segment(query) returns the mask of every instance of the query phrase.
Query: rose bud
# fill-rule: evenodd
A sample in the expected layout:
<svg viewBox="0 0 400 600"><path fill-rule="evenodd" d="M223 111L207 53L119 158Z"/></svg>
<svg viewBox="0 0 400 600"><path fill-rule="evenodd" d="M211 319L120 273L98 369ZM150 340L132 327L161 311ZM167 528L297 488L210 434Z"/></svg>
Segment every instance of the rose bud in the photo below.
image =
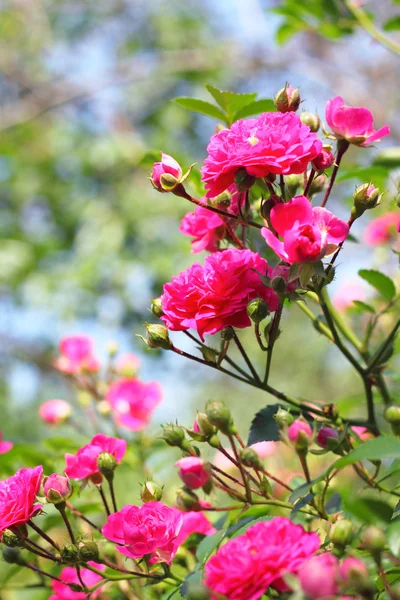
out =
<svg viewBox="0 0 400 600"><path fill-rule="evenodd" d="M184 450L188 450L190 446L189 442L186 440L184 430L180 426L173 424L168 424L163 427L163 434L162 439L170 446L174 447L178 447Z"/></svg>
<svg viewBox="0 0 400 600"><path fill-rule="evenodd" d="M379 190L379 189L368 183L365 183L357 187L353 195L354 206L352 210L352 215L357 218L361 216L365 211L375 208L381 201L382 195Z"/></svg>
<svg viewBox="0 0 400 600"><path fill-rule="evenodd" d="M107 479L113 476L113 473L117 465L116 459L111 453L107 452L102 452L97 459L97 465L99 472L103 474L105 477Z"/></svg>
<svg viewBox="0 0 400 600"><path fill-rule="evenodd" d="M267 303L261 298L256 298L250 302L247 306L247 313L250 318L254 323L259 324L262 320L266 318L270 312Z"/></svg>
<svg viewBox="0 0 400 600"><path fill-rule="evenodd" d="M335 597L338 591L339 565L337 557L327 552L314 557L305 562L298 572L298 577L300 581L302 589L310 599L315 599Z"/></svg>
<svg viewBox="0 0 400 600"><path fill-rule="evenodd" d="M200 433L206 437L208 437L212 435L216 432L216 428L211 424L206 414L204 413L198 413L194 422L193 429L196 433Z"/></svg>
<svg viewBox="0 0 400 600"><path fill-rule="evenodd" d="M209 466L200 458L191 456L189 457L185 457L179 460L174 465L179 468L179 476L185 485L193 489L197 489L206 485L210 478Z"/></svg>
<svg viewBox="0 0 400 600"><path fill-rule="evenodd" d="M46 423L52 425L59 425L67 422L70 417L72 412L71 405L67 402L63 400L59 399L52 399L43 403L39 408L39 415L42 420Z"/></svg>
<svg viewBox="0 0 400 600"><path fill-rule="evenodd" d="M357 588L360 584L364 584L366 578L368 578L368 569L366 565L360 560L356 558L352 557L346 557L342 562L340 566L340 574L341 578L346 586L351 587L355 587Z"/></svg>
<svg viewBox="0 0 400 600"><path fill-rule="evenodd" d="M156 324L146 324L146 328L147 332L146 340L149 347L154 348L161 348L167 350L172 349L172 343L169 337L168 329L165 326Z"/></svg>
<svg viewBox="0 0 400 600"><path fill-rule="evenodd" d="M192 511L200 511L202 507L201 506L199 499L196 494L192 491L184 488L179 488L176 493L176 503L179 509L185 512Z"/></svg>
<svg viewBox="0 0 400 600"><path fill-rule="evenodd" d="M1 541L6 547L10 548L23 547L24 545L24 541L15 533L11 530L9 529L5 529L2 534Z"/></svg>
<svg viewBox="0 0 400 600"><path fill-rule="evenodd" d="M24 560L21 555L20 550L17 548L6 547L2 549L2 556L5 562L9 564L16 564L22 566L26 564Z"/></svg>
<svg viewBox="0 0 400 600"><path fill-rule="evenodd" d="M144 503L154 501L160 501L162 497L163 493L163 488L159 486L155 483L151 481L147 481L142 487L140 495L141 498Z"/></svg>
<svg viewBox="0 0 400 600"><path fill-rule="evenodd" d="M324 171L329 168L334 164L335 158L331 150L331 146L327 147L323 147L320 153L311 163L313 168L317 171Z"/></svg>
<svg viewBox="0 0 400 600"><path fill-rule="evenodd" d="M161 298L159 297L160 298L152 299L151 302L151 311L155 317L160 318L163 314Z"/></svg>
<svg viewBox="0 0 400 600"><path fill-rule="evenodd" d="M154 163L153 170L151 176L151 181L154 188L161 192L168 192L173 190L179 183L183 173L181 168L178 162L170 156L161 152L161 161Z"/></svg>
<svg viewBox="0 0 400 600"><path fill-rule="evenodd" d="M284 409L280 408L279 408L277 413L274 415L274 419L275 419L279 427L282 428L286 426L290 426L294 421L295 420L292 414L288 411Z"/></svg>
<svg viewBox="0 0 400 600"><path fill-rule="evenodd" d="M325 449L330 450L334 450L337 448L339 435L337 431L330 427L323 426L319 431L317 435L316 441L319 446Z"/></svg>
<svg viewBox="0 0 400 600"><path fill-rule="evenodd" d="M351 543L353 536L353 527L351 522L347 519L341 519L335 523L331 529L330 534L330 538L333 544L342 548Z"/></svg>
<svg viewBox="0 0 400 600"><path fill-rule="evenodd" d="M290 441L294 446L297 453L303 455L307 454L309 444L311 441L313 433L311 428L309 424L305 421L297 419L288 427L288 437Z"/></svg>
<svg viewBox="0 0 400 600"><path fill-rule="evenodd" d="M238 191L239 192L243 192L249 190L254 184L257 178L249 174L245 168L241 168L236 171L234 178L234 182ZM249 140L249 144L257 143L257 141L254 137L253 143L250 137Z"/></svg>
<svg viewBox="0 0 400 600"><path fill-rule="evenodd" d="M367 550L373 555L379 556L386 544L386 539L385 535L383 531L377 527L370 525L364 532L362 538L362 546Z"/></svg>
<svg viewBox="0 0 400 600"><path fill-rule="evenodd" d="M256 451L252 448L247 447L240 450L239 454L241 463L246 466L256 469L262 469L263 467L262 462L259 456Z"/></svg>
<svg viewBox="0 0 400 600"><path fill-rule="evenodd" d="M77 546L75 544L69 543L64 546L61 550L61 555L62 561L66 563L67 564L75 564L78 562L79 558L79 550Z"/></svg>
<svg viewBox="0 0 400 600"><path fill-rule="evenodd" d="M229 434L229 435L236 432L236 429L234 425L230 410L222 401L211 401L211 400L207 402L205 409L207 417L210 423L219 429L222 433Z"/></svg>
<svg viewBox="0 0 400 600"><path fill-rule="evenodd" d="M45 479L43 487L47 502L53 504L57 504L65 502L70 496L72 492L69 479L70 478L54 473Z"/></svg>
<svg viewBox="0 0 400 600"><path fill-rule="evenodd" d="M318 130L320 126L320 120L318 115L305 111L301 113L300 118L301 121L310 128L311 132L312 132L316 133Z"/></svg>
<svg viewBox="0 0 400 600"><path fill-rule="evenodd" d="M92 541L86 541L84 542L80 542L78 547L79 551L79 558L82 562L86 563L89 561L99 562L99 551L98 547L96 543Z"/></svg>
<svg viewBox="0 0 400 600"><path fill-rule="evenodd" d="M274 103L278 111L282 113L290 112L294 112L298 110L301 101L300 97L299 90L290 86L286 86L277 92L274 99Z"/></svg>

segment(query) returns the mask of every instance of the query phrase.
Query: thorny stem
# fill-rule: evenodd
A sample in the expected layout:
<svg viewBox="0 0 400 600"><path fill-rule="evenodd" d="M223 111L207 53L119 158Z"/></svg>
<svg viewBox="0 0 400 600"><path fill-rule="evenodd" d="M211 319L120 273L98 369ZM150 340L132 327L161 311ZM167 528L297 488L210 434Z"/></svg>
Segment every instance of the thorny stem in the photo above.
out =
<svg viewBox="0 0 400 600"><path fill-rule="evenodd" d="M322 202L320 207L325 207L329 198L330 194L338 172L341 160L344 154L347 150L350 144L347 140L338 140L337 147L337 152L335 164L330 178L329 183L327 188Z"/></svg>
<svg viewBox="0 0 400 600"><path fill-rule="evenodd" d="M260 325L257 321L257 323L255 323L254 328L256 339L258 343L258 344L262 351L267 351L268 349L263 343L260 331Z"/></svg>

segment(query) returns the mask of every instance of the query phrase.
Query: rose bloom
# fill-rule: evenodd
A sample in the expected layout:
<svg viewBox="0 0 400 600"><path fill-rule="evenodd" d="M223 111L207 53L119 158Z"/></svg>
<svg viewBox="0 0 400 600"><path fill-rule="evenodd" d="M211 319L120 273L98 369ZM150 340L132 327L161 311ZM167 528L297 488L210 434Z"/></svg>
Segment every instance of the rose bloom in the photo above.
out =
<svg viewBox="0 0 400 600"><path fill-rule="evenodd" d="M0 454L4 454L8 452L13 448L13 444L12 442L3 440L2 432L0 430Z"/></svg>
<svg viewBox="0 0 400 600"><path fill-rule="evenodd" d="M49 600L84 600L88 598L87 593L74 591L67 585L59 581L53 580L52 583L52 587L54 594L50 596ZM101 576L84 567L80 567L80 573L83 583L89 588L93 586L102 580ZM75 567L65 567L61 572L59 578L66 583L73 583L81 585ZM101 571L105 570L105 565L98 564L90 560L87 564ZM101 587L90 594L90 598L97 598L101 593Z"/></svg>
<svg viewBox="0 0 400 600"><path fill-rule="evenodd" d="M134 559L138 559L150 554L149 562L153 564L162 562L171 563L179 545L178 536L184 519L177 509L171 508L160 502L148 502L140 506L126 505L119 511L109 516L107 522L102 529L103 535L108 539L119 544L116 548L120 553Z"/></svg>
<svg viewBox="0 0 400 600"><path fill-rule="evenodd" d="M154 411L162 399L162 390L160 385L156 382L143 382L137 378L121 378L111 384L106 395L106 399L110 404L112 408L114 418L117 424L132 431L138 431L143 429L147 426Z"/></svg>
<svg viewBox="0 0 400 600"><path fill-rule="evenodd" d="M203 487L210 479L210 474L201 458L190 456L180 459L174 465L179 468L179 476L185 485L191 488L196 489Z"/></svg>
<svg viewBox="0 0 400 600"><path fill-rule="evenodd" d="M298 115L289 112L284 114L280 113L265 113L256 118L236 121L230 129L224 129L213 135L207 148L208 155L202 169L202 178L208 191L206 197L215 197L226 189L234 182L235 174L239 169L245 168L249 176L264 177L270 174L301 174L306 170L308 163L318 155L322 148L322 144L308 126L302 123Z"/></svg>
<svg viewBox="0 0 400 600"><path fill-rule="evenodd" d="M67 402L61 399L52 399L43 403L39 408L39 415L42 420L46 423L52 425L58 425L63 423L67 421L71 415L71 405Z"/></svg>
<svg viewBox="0 0 400 600"><path fill-rule="evenodd" d="M182 544L193 534L201 534L205 536L213 535L217 530L202 511L191 511L185 512L177 511L182 515L183 522L177 538L178 545ZM205 504L202 501L201 504Z"/></svg>
<svg viewBox="0 0 400 600"><path fill-rule="evenodd" d="M365 290L363 286L356 282L347 282L342 285L337 290L332 298L332 302L336 310L343 312L352 307L355 300L361 301L365 301L367 295Z"/></svg>
<svg viewBox="0 0 400 600"><path fill-rule="evenodd" d="M364 242L371 246L377 246L391 241L396 235L396 231L398 231L398 226L400 217L400 213L396 212L388 212L370 221L367 226L364 233Z"/></svg>
<svg viewBox="0 0 400 600"><path fill-rule="evenodd" d="M153 184L159 191L164 192L163 188L162 188L160 179L163 174L169 174L173 176L177 179L181 179L182 175L182 170L178 162L174 158L169 155L165 154L161 151L161 161L154 163L151 179Z"/></svg>
<svg viewBox="0 0 400 600"><path fill-rule="evenodd" d="M371 112L365 108L358 108L346 106L342 98L339 96L327 101L325 114L327 123L338 138L346 139L349 142L357 145L366 146L390 134L390 129L387 125L375 131L373 125L373 118Z"/></svg>
<svg viewBox="0 0 400 600"><path fill-rule="evenodd" d="M198 331L202 340L205 334L214 334L229 326L240 328L251 326L251 322L247 312L247 304L252 300L259 297L265 300L271 312L276 310L279 301L275 292L263 284L259 275L272 274L266 260L250 250L240 250L231 248L224 251L214 253L206 258L204 266L196 264L172 279L172 282L164 285L164 292L161 298L163 313L161 318L169 329L176 331L182 331L192 328Z"/></svg>
<svg viewBox="0 0 400 600"><path fill-rule="evenodd" d="M43 470L41 465L34 468L25 468L21 469L14 475L5 480L0 481L0 538L5 529L26 523L36 513L41 509L42 504L35 504L36 497L39 492Z"/></svg>
<svg viewBox="0 0 400 600"><path fill-rule="evenodd" d="M77 479L86 479L92 476L96 476L99 472L97 462L99 455L105 452L111 454L115 459L118 464L121 461L125 454L127 446L126 440L106 436L103 434L98 434L93 437L90 443L79 449L76 455L69 454L65 454L66 464L65 474L70 478Z"/></svg>
<svg viewBox="0 0 400 600"><path fill-rule="evenodd" d="M312 556L320 546L320 541L318 535L314 533L306 533L302 526L293 524L289 519L281 517L275 517L269 521L260 522L248 528L244 534L232 539L220 548L215 555L210 558L205 567L205 584L213 591L212 598L216 600L221 596L229 600L258 600L266 591L268 587L272 585L279 590L287 589L281 577L288 573L296 573L306 560Z"/></svg>
<svg viewBox="0 0 400 600"><path fill-rule="evenodd" d="M322 599L336 597L339 587L338 583L339 577L339 562L337 557L327 552L325 552L317 556L310 558L299 570L298 575L303 592L311 599Z"/></svg>
<svg viewBox="0 0 400 600"><path fill-rule="evenodd" d="M298 196L286 203L282 203L273 207L270 213L270 220L273 228L282 240L277 237L269 228L263 228L261 232L267 243L282 260L291 264L317 261L334 252L340 243L346 239L350 228L347 223L338 218L325 208L317 207L312 207L310 202L303 196Z"/></svg>
<svg viewBox="0 0 400 600"><path fill-rule="evenodd" d="M100 366L99 362L94 356L92 352L92 341L88 336L82 335L78 335L74 336L64 337L60 342L59 348L61 356L57 358L54 364L59 371L70 374L80 373L81 371L96 372L99 370Z"/></svg>

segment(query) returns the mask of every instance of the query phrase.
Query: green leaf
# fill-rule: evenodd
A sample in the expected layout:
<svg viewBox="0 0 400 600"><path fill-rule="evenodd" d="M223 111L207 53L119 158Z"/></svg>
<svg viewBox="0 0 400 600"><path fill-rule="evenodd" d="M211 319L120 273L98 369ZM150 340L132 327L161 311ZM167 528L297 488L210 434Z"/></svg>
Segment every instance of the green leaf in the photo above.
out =
<svg viewBox="0 0 400 600"><path fill-rule="evenodd" d="M386 31L396 31L400 30L400 16L395 16L390 18L384 23L383 28Z"/></svg>
<svg viewBox="0 0 400 600"><path fill-rule="evenodd" d="M360 312L368 312L370 313L375 314L376 312L374 308L368 304L358 300L354 300L353 303L354 308L355 308Z"/></svg>
<svg viewBox="0 0 400 600"><path fill-rule="evenodd" d="M257 523L271 520L273 517L268 515L266 516L262 516L251 520L235 531L231 537L231 539L239 536L245 533L249 527L253 526Z"/></svg>
<svg viewBox="0 0 400 600"><path fill-rule="evenodd" d="M225 537L227 530L223 529L212 535L207 536L201 541L199 545L196 553L196 557L199 562L204 565L208 559L211 555L217 548Z"/></svg>
<svg viewBox="0 0 400 600"><path fill-rule="evenodd" d="M299 32L302 28L301 24L290 24L288 21L279 27L276 33L276 40L279 45L282 45L289 41L295 34Z"/></svg>
<svg viewBox="0 0 400 600"><path fill-rule="evenodd" d="M386 577L387 581L391 587L394 583L396 583L400 578L400 567L396 567L385 572ZM383 592L385 589L385 585L381 577L379 577L376 582L377 589L379 593Z"/></svg>
<svg viewBox="0 0 400 600"><path fill-rule="evenodd" d="M374 161L374 165L386 167L390 169L392 168L396 168L400 166L400 148L398 145L397 147L393 147L386 149L382 151L376 156Z"/></svg>
<svg viewBox="0 0 400 600"><path fill-rule="evenodd" d="M304 263L301 268L300 275L300 283L302 287L305 287L308 283L314 274L315 270L314 269L314 265L311 263Z"/></svg>
<svg viewBox="0 0 400 600"><path fill-rule="evenodd" d="M313 500L315 495L313 493L309 493L304 496L296 501L292 510L290 514L290 519L291 517L292 521L301 508L303 508Z"/></svg>
<svg viewBox="0 0 400 600"><path fill-rule="evenodd" d="M371 460L369 461L388 459L396 459L400 458L400 442L396 437L387 435L387 436L384 435L377 438L368 440L359 446L344 457L335 462L329 470L330 472L333 468L340 469L346 466L362 460Z"/></svg>
<svg viewBox="0 0 400 600"><path fill-rule="evenodd" d="M400 521L395 521L388 527L387 534L387 542L392 553L396 558L400 558Z"/></svg>
<svg viewBox="0 0 400 600"><path fill-rule="evenodd" d="M240 109L235 112L234 117L234 121L254 115L257 115L266 112L276 112L276 108L274 103L272 99L259 99L246 105Z"/></svg>
<svg viewBox="0 0 400 600"><path fill-rule="evenodd" d="M224 112L214 105L208 102L198 99L186 97L178 97L174 99L175 104L176 103L187 110L199 113L226 122L226 116Z"/></svg>
<svg viewBox="0 0 400 600"><path fill-rule="evenodd" d="M394 284L392 280L387 276L379 271L373 270L362 269L358 273L361 278L362 278L375 288L386 300L390 301L394 297L396 293L396 289Z"/></svg>
<svg viewBox="0 0 400 600"><path fill-rule="evenodd" d="M344 508L361 522L372 524L376 524L380 522L384 524L390 523L393 511L392 507L388 504L377 498L363 497L355 497L351 492L349 495L345 495L343 499Z"/></svg>
<svg viewBox="0 0 400 600"><path fill-rule="evenodd" d="M376 187L383 187L388 177L387 169L382 166L378 165L373 166L368 168L363 168L355 167L344 171L335 179L338 183L353 179L355 179L363 183L367 181L375 184Z"/></svg>
<svg viewBox="0 0 400 600"><path fill-rule="evenodd" d="M219 105L222 108L231 116L237 111L238 111L255 100L258 94L254 93L236 93L229 91L223 91L210 84L206 84L205 87Z"/></svg>
<svg viewBox="0 0 400 600"><path fill-rule="evenodd" d="M326 476L323 473L322 475L308 482L303 483L292 491L289 497L289 502L294 503L300 498L302 498L308 494L313 485L317 483L322 480Z"/></svg>
<svg viewBox="0 0 400 600"><path fill-rule="evenodd" d="M274 416L282 406L279 404L274 404L265 407L257 413L252 421L248 441L249 446L257 442L264 441L280 441L280 435L279 428L274 417Z"/></svg>

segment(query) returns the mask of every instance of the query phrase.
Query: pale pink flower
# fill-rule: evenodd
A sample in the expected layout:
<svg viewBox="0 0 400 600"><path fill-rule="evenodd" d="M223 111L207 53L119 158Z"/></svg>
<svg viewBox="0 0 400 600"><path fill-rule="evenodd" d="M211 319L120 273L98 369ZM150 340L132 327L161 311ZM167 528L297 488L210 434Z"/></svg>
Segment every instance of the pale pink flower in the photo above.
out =
<svg viewBox="0 0 400 600"><path fill-rule="evenodd" d="M11 441L7 441L3 440L2 433L0 430L0 454L4 454L8 452L13 448L13 444Z"/></svg>
<svg viewBox="0 0 400 600"><path fill-rule="evenodd" d="M21 469L14 475L5 480L0 481L0 539L5 529L26 523L33 516L41 509L42 504L35 504L36 498L40 489L43 470L41 465L34 468L25 468Z"/></svg>
<svg viewBox="0 0 400 600"><path fill-rule="evenodd" d="M299 174L305 171L309 162L317 156L322 148L322 143L317 139L316 134L311 132L309 127L303 124L298 115L292 112L284 113L265 113L256 118L236 121L230 129L224 129L213 135L207 148L208 156L205 161L202 170L202 178L208 191L206 197L214 197L226 190L234 181L235 175L239 169L245 168L249 176L264 177L270 174Z"/></svg>
<svg viewBox="0 0 400 600"><path fill-rule="evenodd" d="M109 516L107 522L102 529L103 535L108 539L117 543L116 549L122 554L131 558L138 559L150 554L150 564L162 562L170 564L179 546L178 537L183 521L182 515L176 508L171 508L160 502L147 502L140 507L131 505L126 505L119 511Z"/></svg>
<svg viewBox="0 0 400 600"><path fill-rule="evenodd" d="M362 441L365 441L374 437L372 433L367 430L367 428L360 426L354 426L351 428Z"/></svg>
<svg viewBox="0 0 400 600"><path fill-rule="evenodd" d="M132 377L136 374L140 367L140 360L135 354L131 353L125 353L120 355L116 358L114 367L117 374L123 377Z"/></svg>
<svg viewBox="0 0 400 600"><path fill-rule="evenodd" d="M188 456L189 457L184 457L176 462L175 466L179 468L179 476L185 485L191 488L196 489L203 487L210 479L210 473L202 459L198 457Z"/></svg>
<svg viewBox="0 0 400 600"><path fill-rule="evenodd" d="M111 384L106 395L106 399L112 407L113 412L113 416L117 424L132 431L139 431L143 429L147 426L154 411L162 399L162 389L158 382L144 382L136 378L121 378Z"/></svg>
<svg viewBox="0 0 400 600"><path fill-rule="evenodd" d="M318 549L321 543L316 533L306 533L302 526L293 524L289 519L275 516L272 520L258 523L248 528L244 534L230 540L218 550L216 554L210 558L205 567L205 583L211 590L213 600L218 600L221 596L229 600L259 600L270 585L281 591L287 589L282 579L285 574L292 573L296 574L305 561L311 557Z"/></svg>
<svg viewBox="0 0 400 600"><path fill-rule="evenodd" d="M103 434L97 434L92 439L90 443L79 449L76 455L69 454L65 454L66 464L65 474L72 479L86 479L98 475L99 471L97 463L98 457L103 453L109 453L114 457L117 464L121 461L125 454L127 446L126 440L106 436Z"/></svg>
<svg viewBox="0 0 400 600"><path fill-rule="evenodd" d="M195 210L186 214L183 218L179 229L182 234L192 237L192 253L198 253L204 250L211 252L219 251L219 242L225 237L226 229L224 220L217 214L204 207L197 206Z"/></svg>
<svg viewBox="0 0 400 600"><path fill-rule="evenodd" d="M174 176L178 181L182 176L182 170L178 162L174 158L169 155L165 154L161 151L161 161L154 163L151 179L153 184L159 191L164 192L163 187L162 189L160 177L164 174L168 174Z"/></svg>
<svg viewBox="0 0 400 600"><path fill-rule="evenodd" d="M364 239L365 243L371 246L377 246L391 241L395 237L398 230L400 216L400 212L388 212L370 221L367 226L364 233Z"/></svg>
<svg viewBox="0 0 400 600"><path fill-rule="evenodd" d="M42 420L46 423L52 425L59 425L67 421L70 417L72 412L71 405L67 402L63 400L59 399L52 399L43 403L39 408L39 415Z"/></svg>
<svg viewBox="0 0 400 600"><path fill-rule="evenodd" d="M298 573L299 578L303 592L305 592L310 599L321 599L335 597L339 590L339 562L337 557L327 552L325 552L309 559L301 568Z"/></svg>
<svg viewBox="0 0 400 600"><path fill-rule="evenodd" d="M49 600L86 600L88 597L87 593L74 591L67 585L59 581L53 580L52 583L52 587L54 595L50 596ZM101 576L86 568L82 567L81 566L80 573L82 580L87 587L90 588L102 580ZM81 585L78 576L77 571L75 567L65 567L61 572L59 577L63 582ZM106 569L105 565L98 564L90 560L87 564L101 571ZM102 592L101 587L90 594L90 598L96 599Z"/></svg>
<svg viewBox="0 0 400 600"><path fill-rule="evenodd" d="M97 372L101 365L93 354L92 341L90 337L82 335L64 337L59 343L60 356L55 361L55 367L61 372L69 374L74 374L82 372Z"/></svg>
<svg viewBox="0 0 400 600"><path fill-rule="evenodd" d="M333 296L332 302L336 310L343 312L352 307L354 301L365 301L367 296L365 288L360 284L356 282L345 282L339 287Z"/></svg>
<svg viewBox="0 0 400 600"><path fill-rule="evenodd" d="M326 119L329 126L339 139L343 138L349 142L357 145L366 146L390 134L390 129L387 125L375 131L373 125L373 118L371 112L365 108L358 108L346 106L342 98L339 96L328 101L326 105Z"/></svg>
<svg viewBox="0 0 400 600"><path fill-rule="evenodd" d="M303 196L298 196L286 203L282 203L273 207L270 213L271 224L279 238L269 228L263 228L261 232L267 243L282 260L291 264L296 263L312 262L320 260L325 256L331 254L337 249L339 244L345 240L348 234L349 228L347 223L338 218L325 208L311 206L310 202Z"/></svg>

